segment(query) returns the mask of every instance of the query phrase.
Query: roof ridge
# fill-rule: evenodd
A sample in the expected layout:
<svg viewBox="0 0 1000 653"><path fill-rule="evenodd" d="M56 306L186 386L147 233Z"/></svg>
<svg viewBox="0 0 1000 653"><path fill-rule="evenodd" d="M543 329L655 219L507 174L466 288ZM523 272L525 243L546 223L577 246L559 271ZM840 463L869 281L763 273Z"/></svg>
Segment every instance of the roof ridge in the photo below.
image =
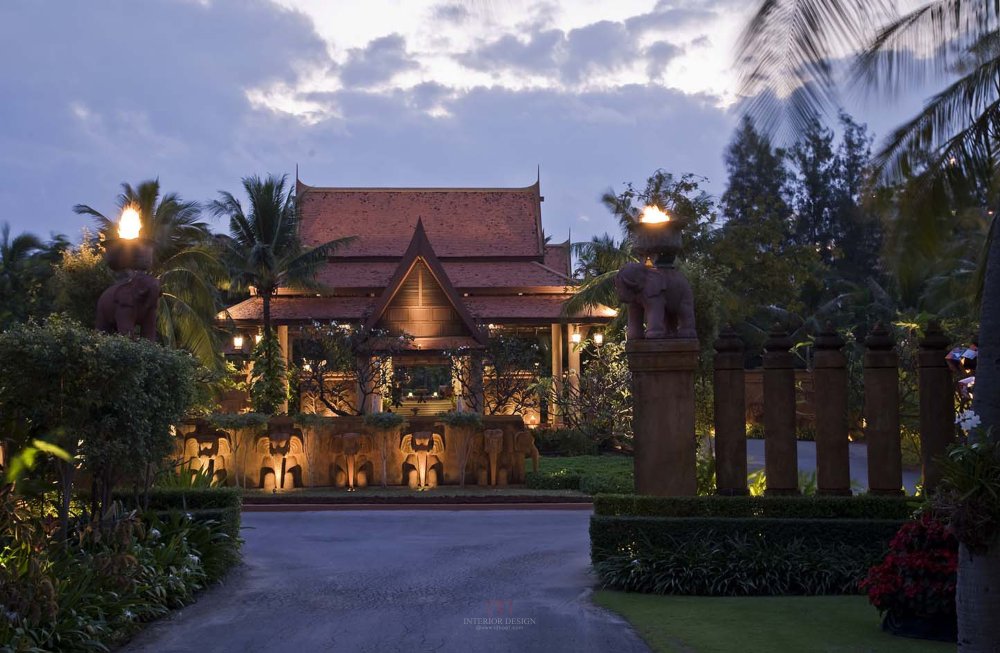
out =
<svg viewBox="0 0 1000 653"><path fill-rule="evenodd" d="M314 186L299 182L302 191L313 190L332 192L532 192L539 186L537 182L528 186L518 187L464 187L460 186L452 187L443 186L437 187L408 187L404 186L396 187L381 187L347 186L343 187L329 186Z"/></svg>

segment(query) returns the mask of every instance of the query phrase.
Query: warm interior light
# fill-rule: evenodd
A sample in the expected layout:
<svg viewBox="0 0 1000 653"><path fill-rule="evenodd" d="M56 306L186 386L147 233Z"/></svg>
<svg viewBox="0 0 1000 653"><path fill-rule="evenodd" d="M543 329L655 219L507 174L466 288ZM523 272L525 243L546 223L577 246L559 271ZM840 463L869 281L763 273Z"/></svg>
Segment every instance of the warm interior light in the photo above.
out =
<svg viewBox="0 0 1000 653"><path fill-rule="evenodd" d="M640 217L640 222L645 223L661 223L670 221L671 219L669 215L658 207L652 205L648 205L642 211Z"/></svg>
<svg viewBox="0 0 1000 653"><path fill-rule="evenodd" d="M121 215L118 228L118 234L121 239L134 239L138 238L141 227L141 220L138 212L134 207L130 206L124 209Z"/></svg>
<svg viewBox="0 0 1000 653"><path fill-rule="evenodd" d="M570 337L571 342L574 344L579 344L581 341L581 335L579 331L575 331L577 332L572 333Z"/></svg>
<svg viewBox="0 0 1000 653"><path fill-rule="evenodd" d="M263 335L259 333L255 334L254 338L255 344L259 344L261 342Z"/></svg>
<svg viewBox="0 0 1000 653"><path fill-rule="evenodd" d="M244 343L244 339L242 335L235 335L233 338L233 347L236 349L242 349Z"/></svg>
<svg viewBox="0 0 1000 653"><path fill-rule="evenodd" d="M601 345L603 343L604 339L603 333L599 332L598 332L594 334L594 341L597 345Z"/></svg>

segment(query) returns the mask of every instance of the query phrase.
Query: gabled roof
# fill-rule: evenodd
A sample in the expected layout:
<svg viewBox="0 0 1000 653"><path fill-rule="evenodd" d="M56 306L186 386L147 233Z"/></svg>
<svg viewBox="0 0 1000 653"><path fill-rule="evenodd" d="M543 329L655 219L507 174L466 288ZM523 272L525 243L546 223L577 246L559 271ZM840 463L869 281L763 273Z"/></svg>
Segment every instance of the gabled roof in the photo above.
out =
<svg viewBox="0 0 1000 653"><path fill-rule="evenodd" d="M481 344L485 345L486 339L449 279L432 247L421 220L418 218L412 238L396 270L365 323L366 329L371 329L379 322L411 271L421 261L428 269L445 294L449 302L472 337Z"/></svg>
<svg viewBox="0 0 1000 653"><path fill-rule="evenodd" d="M538 183L523 188L336 188L312 187L297 181L297 198L301 214L301 237L305 245L313 246L342 237L356 236L353 243L337 251L335 259L346 257L398 257L405 251L409 237L418 221L422 222L438 256L444 258L488 257L493 259L511 257L543 261L545 253L541 224L540 188Z"/></svg>

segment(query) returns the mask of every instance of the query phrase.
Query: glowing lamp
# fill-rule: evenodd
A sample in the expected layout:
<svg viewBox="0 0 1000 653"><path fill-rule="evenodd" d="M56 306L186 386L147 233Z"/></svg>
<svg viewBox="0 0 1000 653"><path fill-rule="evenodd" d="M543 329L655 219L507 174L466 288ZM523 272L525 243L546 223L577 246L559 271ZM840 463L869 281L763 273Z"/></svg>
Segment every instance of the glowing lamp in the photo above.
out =
<svg viewBox="0 0 1000 653"><path fill-rule="evenodd" d="M604 335L600 332L596 332L593 337L594 341L597 345L602 345L604 340Z"/></svg>
<svg viewBox="0 0 1000 653"><path fill-rule="evenodd" d="M259 333L255 334L254 338L255 344L259 344L261 342L263 335Z"/></svg>
<svg viewBox="0 0 1000 653"><path fill-rule="evenodd" d="M119 238L129 240L137 239L141 230L141 220L138 212L134 207L130 206L124 209L121 215L118 226L118 232Z"/></svg>
<svg viewBox="0 0 1000 653"><path fill-rule="evenodd" d="M644 207L639 217L640 222L650 224L655 224L667 222L671 220L670 215L658 207L653 205L651 205Z"/></svg>
<svg viewBox="0 0 1000 653"><path fill-rule="evenodd" d="M633 249L643 257L653 259L655 267L663 269L669 269L674 267L674 261L682 246L681 235L681 230L685 224L684 220L671 217L666 211L654 205L650 205L643 208L632 230Z"/></svg>
<svg viewBox="0 0 1000 653"><path fill-rule="evenodd" d="M582 336L578 330L570 335L570 341L574 344L579 344L581 341Z"/></svg>
<svg viewBox="0 0 1000 653"><path fill-rule="evenodd" d="M233 338L233 347L238 350L242 350L244 343L244 339L242 335L235 335Z"/></svg>
<svg viewBox="0 0 1000 653"><path fill-rule="evenodd" d="M108 266L115 271L132 270L147 271L152 267L153 259L153 248L150 240L140 237L142 226L139 211L133 206L127 206L123 210L119 220L117 232L118 238L109 239L106 243L106 251Z"/></svg>

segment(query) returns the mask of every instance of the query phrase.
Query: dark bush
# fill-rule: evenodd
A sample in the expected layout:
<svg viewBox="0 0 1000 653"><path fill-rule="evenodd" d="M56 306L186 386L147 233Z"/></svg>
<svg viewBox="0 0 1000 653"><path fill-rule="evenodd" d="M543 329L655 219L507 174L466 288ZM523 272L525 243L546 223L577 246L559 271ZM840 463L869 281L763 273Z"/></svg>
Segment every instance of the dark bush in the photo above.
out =
<svg viewBox="0 0 1000 653"><path fill-rule="evenodd" d="M575 456L586 455L597 455L598 451L597 443L581 431L573 429L536 429L535 434L536 446L543 455Z"/></svg>
<svg viewBox="0 0 1000 653"><path fill-rule="evenodd" d="M595 514L616 516L689 517L747 518L752 517L828 519L878 519L905 520L911 516L916 506L914 501L901 498L866 495L851 497L816 496L810 497L783 497L779 496L739 497L712 496L698 497L656 497L620 494L599 496L594 499Z"/></svg>
<svg viewBox="0 0 1000 653"><path fill-rule="evenodd" d="M880 560L902 520L841 519L723 518L610 516L600 514L592 517L590 529L592 561L603 585L618 589L684 594L749 595L858 593L858 584L870 566Z"/></svg>

